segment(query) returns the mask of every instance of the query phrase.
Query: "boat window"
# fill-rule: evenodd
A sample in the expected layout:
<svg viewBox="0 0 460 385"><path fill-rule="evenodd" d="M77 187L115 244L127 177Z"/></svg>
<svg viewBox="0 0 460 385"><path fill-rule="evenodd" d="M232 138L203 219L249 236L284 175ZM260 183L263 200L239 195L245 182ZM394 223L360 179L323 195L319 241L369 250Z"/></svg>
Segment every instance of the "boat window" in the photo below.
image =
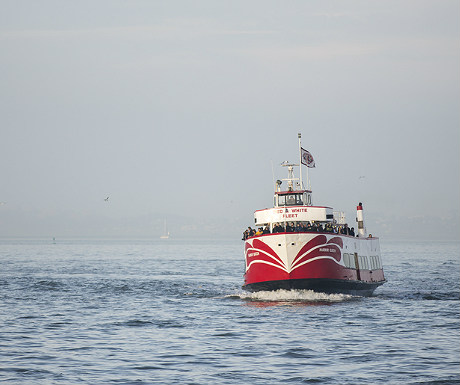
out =
<svg viewBox="0 0 460 385"><path fill-rule="evenodd" d="M360 269L363 270L369 270L369 265L367 256L359 256L360 262Z"/></svg>
<svg viewBox="0 0 460 385"><path fill-rule="evenodd" d="M371 270L373 270L380 269L381 267L380 260L378 255L374 256L370 256L370 264Z"/></svg>
<svg viewBox="0 0 460 385"><path fill-rule="evenodd" d="M345 267L351 268L355 269L356 268L355 264L354 255L349 253L344 253L343 258L344 263Z"/></svg>
<svg viewBox="0 0 460 385"><path fill-rule="evenodd" d="M284 205L288 206L293 205L303 205L302 194L288 194L286 195L279 195L278 199L278 203L280 206L284 206Z"/></svg>

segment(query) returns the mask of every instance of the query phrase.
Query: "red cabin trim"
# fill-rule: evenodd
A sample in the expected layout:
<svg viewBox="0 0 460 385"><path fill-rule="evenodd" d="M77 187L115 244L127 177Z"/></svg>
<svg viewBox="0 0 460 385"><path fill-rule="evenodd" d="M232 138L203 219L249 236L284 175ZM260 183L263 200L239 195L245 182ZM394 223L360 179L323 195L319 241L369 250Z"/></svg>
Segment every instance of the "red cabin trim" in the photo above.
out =
<svg viewBox="0 0 460 385"><path fill-rule="evenodd" d="M261 211L271 210L276 209L286 208L288 209L301 207L302 208L318 208L329 209L333 209L332 207L324 206L313 206L297 205L293 205L291 206L280 206L271 208L267 208L263 209L255 210L254 213Z"/></svg>
<svg viewBox="0 0 460 385"><path fill-rule="evenodd" d="M275 191L275 195L279 195L294 194L301 194L306 192L308 193L312 193L312 191L310 190L296 190L294 191Z"/></svg>

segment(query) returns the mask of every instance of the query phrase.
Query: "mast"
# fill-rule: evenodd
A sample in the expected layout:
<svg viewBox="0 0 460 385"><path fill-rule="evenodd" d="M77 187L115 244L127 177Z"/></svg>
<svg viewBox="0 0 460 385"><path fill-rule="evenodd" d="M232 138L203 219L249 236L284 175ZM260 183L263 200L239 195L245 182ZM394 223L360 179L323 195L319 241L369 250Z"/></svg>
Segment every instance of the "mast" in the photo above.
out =
<svg viewBox="0 0 460 385"><path fill-rule="evenodd" d="M299 178L300 183L300 187L301 191L303 189L302 174L302 159L301 142L301 133L298 133L299 151L299 170L300 180ZM308 184L308 180L307 178L307 182Z"/></svg>

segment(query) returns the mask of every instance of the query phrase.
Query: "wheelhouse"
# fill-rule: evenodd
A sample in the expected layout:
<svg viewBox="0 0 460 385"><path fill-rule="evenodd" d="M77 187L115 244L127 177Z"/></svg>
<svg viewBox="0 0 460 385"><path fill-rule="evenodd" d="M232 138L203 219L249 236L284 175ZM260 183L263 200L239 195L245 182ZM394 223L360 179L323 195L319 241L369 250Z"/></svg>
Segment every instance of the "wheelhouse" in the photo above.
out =
<svg viewBox="0 0 460 385"><path fill-rule="evenodd" d="M302 190L298 191L276 191L274 198L274 207L287 206L311 206L312 202L311 201L311 191L307 190Z"/></svg>

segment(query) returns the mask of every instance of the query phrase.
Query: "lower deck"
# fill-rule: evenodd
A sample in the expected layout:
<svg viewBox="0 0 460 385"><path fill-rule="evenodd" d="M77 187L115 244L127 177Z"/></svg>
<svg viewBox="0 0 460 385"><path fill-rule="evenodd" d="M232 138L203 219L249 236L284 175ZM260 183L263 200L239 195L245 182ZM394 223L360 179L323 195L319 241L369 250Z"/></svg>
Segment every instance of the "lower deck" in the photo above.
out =
<svg viewBox="0 0 460 385"><path fill-rule="evenodd" d="M258 236L250 238L245 241L245 256L246 266L244 288L248 290L265 290L259 287L290 288L303 288L330 292L359 291L370 292L385 281L381 259L378 238L360 238L337 234L325 233L277 233Z"/></svg>

